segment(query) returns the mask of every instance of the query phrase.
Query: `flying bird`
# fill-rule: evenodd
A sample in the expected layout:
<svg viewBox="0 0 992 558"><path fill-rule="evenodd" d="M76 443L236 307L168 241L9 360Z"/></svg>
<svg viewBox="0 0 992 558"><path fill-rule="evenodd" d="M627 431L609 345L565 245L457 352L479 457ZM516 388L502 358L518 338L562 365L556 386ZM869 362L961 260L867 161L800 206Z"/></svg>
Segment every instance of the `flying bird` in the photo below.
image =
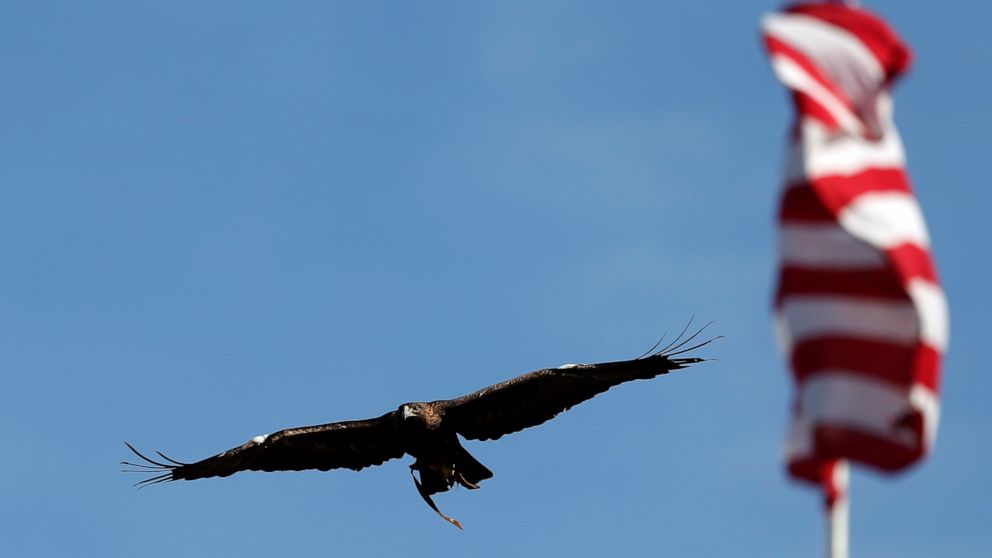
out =
<svg viewBox="0 0 992 558"><path fill-rule="evenodd" d="M702 330L684 339L685 331L665 348L655 351L659 343L642 356L632 360L593 364L568 364L555 368L537 370L454 399L404 403L396 409L376 418L286 429L271 434L256 436L242 445L193 463L180 462L156 451L160 459L151 459L125 441L125 445L145 463L122 462L126 472L149 473L155 475L135 484L140 487L163 482L229 476L240 471L294 471L312 469L324 471L341 468L357 471L409 454L416 460L409 466L419 495L440 517L459 528L462 524L440 511L431 496L458 485L473 490L494 474L465 450L458 436L471 440L495 440L505 435L538 425L616 385L637 379L650 379L704 360L700 358L672 358L708 344L714 339L685 348Z"/></svg>

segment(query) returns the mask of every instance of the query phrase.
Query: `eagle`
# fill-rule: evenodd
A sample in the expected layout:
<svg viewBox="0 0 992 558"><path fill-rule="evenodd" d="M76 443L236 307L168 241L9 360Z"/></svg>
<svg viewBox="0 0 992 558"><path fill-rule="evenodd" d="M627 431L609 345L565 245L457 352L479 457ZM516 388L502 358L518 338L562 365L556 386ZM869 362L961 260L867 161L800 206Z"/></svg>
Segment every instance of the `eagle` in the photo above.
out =
<svg viewBox="0 0 992 558"><path fill-rule="evenodd" d="M375 418L292 428L254 437L244 444L199 461L185 464L156 451L160 459L148 458L129 443L124 443L142 462L121 461L127 471L154 475L134 484L139 487L165 482L229 476L240 471L283 471L347 469L358 471L408 454L415 459L410 468L417 491L430 508L444 520L461 529L461 523L441 512L431 497L458 485L473 490L494 474L462 446L459 437L470 440L492 440L548 421L562 412L615 386L629 381L650 379L704 360L696 357L676 357L710 343L713 339L687 347L701 333L702 329L683 339L686 329L664 349L656 350L661 341L645 354L631 360L589 364L570 364L534 371L454 399L404 403L394 410Z"/></svg>

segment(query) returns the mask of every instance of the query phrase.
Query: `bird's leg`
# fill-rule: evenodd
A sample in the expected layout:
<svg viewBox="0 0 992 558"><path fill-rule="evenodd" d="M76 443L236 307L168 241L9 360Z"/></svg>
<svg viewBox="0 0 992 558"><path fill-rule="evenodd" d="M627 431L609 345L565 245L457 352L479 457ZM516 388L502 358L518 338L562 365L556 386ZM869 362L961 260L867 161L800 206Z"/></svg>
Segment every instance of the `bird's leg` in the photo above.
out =
<svg viewBox="0 0 992 558"><path fill-rule="evenodd" d="M480 488L480 486L469 481L465 477L462 473L458 472L457 474L460 484L471 490Z"/></svg>
<svg viewBox="0 0 992 558"><path fill-rule="evenodd" d="M443 519L460 529L464 529L463 528L459 521L446 515L439 510L427 490L426 490L413 472L413 466L411 466L411 476L412 476L417 489L422 498L429 506L435 512Z"/></svg>

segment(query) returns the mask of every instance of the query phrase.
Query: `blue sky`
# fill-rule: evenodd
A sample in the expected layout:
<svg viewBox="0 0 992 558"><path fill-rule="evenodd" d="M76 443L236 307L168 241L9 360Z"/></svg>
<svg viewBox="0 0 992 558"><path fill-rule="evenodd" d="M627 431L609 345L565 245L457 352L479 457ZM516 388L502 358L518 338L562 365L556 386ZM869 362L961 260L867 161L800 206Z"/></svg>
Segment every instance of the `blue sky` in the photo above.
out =
<svg viewBox="0 0 992 558"><path fill-rule="evenodd" d="M774 268L774 215L789 107L758 46L757 20L777 2L547 2L172 2L15 3L5 5L0 23L0 354L3 358L0 398L0 541L9 556L420 555L429 552L484 556L532 555L819 556L823 541L818 496L784 477L780 459L790 385L772 340L768 309ZM992 5L980 0L946 3L889 0L864 3L887 17L915 50L915 68L896 90L897 118L951 308L952 338L945 365L942 424L934 455L895 479L857 469L853 477L852 555L984 557L992 553L992 499L988 348L992 82ZM376 416L404 401L452 397L542 366L633 358L694 315L726 338L703 352L719 360L655 381L622 386L538 428L467 448L497 474L480 491L441 494L438 504L467 527L462 533L435 517L416 495L404 459L361 473L242 474L226 479L133 489L117 462L127 457L122 440L192 461L283 427Z"/></svg>

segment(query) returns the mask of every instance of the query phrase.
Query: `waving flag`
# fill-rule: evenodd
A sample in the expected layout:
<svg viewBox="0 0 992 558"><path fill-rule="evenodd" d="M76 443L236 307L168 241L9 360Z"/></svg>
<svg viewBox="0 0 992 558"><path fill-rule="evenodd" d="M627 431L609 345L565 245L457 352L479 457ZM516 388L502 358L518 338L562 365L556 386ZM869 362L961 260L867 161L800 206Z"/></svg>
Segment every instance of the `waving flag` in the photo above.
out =
<svg viewBox="0 0 992 558"><path fill-rule="evenodd" d="M798 4L763 18L764 43L776 76L790 91L798 115L792 133L780 213L780 275L775 301L776 324L781 345L791 365L795 388L792 423L785 446L789 473L798 478L823 484L831 498L836 460L849 459L886 471L896 471L916 461L933 446L938 423L940 360L948 340L947 307L931 257L928 231L906 174L903 146L893 123L889 86L909 65L910 51L886 24L868 11L836 3Z"/></svg>

